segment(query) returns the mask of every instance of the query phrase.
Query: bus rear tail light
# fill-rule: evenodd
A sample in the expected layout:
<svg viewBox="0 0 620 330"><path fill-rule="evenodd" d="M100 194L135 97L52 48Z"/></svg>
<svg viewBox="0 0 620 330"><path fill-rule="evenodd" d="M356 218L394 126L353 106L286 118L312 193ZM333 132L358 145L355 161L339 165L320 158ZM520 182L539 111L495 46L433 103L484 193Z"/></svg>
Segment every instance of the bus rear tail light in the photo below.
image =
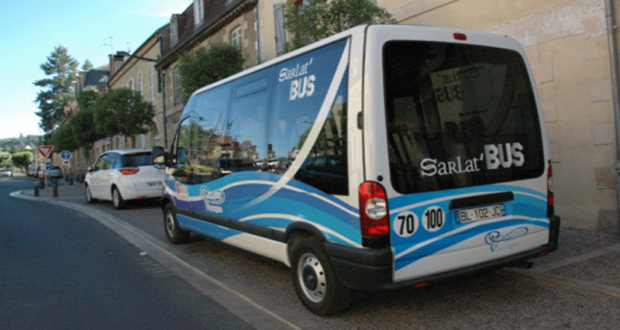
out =
<svg viewBox="0 0 620 330"><path fill-rule="evenodd" d="M139 168L135 167L130 167L132 168L121 168L119 171L124 175L133 175L139 172Z"/></svg>
<svg viewBox="0 0 620 330"><path fill-rule="evenodd" d="M455 40L465 41L467 40L467 36L465 34L461 33L454 33L453 36Z"/></svg>
<svg viewBox="0 0 620 330"><path fill-rule="evenodd" d="M553 165L549 164L547 175L547 185L548 207L548 216L550 216L554 214L554 190L553 175L552 166Z"/></svg>
<svg viewBox="0 0 620 330"><path fill-rule="evenodd" d="M364 246L373 247L385 246L389 239L389 216L386 193L384 189L380 184L373 182L365 182L360 185L359 194L359 204L362 238Z"/></svg>

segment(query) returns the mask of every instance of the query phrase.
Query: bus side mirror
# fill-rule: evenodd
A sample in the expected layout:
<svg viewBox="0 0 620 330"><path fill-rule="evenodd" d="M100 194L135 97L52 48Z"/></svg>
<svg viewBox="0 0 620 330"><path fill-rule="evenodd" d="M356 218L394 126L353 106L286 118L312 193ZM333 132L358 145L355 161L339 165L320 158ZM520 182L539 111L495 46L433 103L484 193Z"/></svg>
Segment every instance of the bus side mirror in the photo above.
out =
<svg viewBox="0 0 620 330"><path fill-rule="evenodd" d="M168 155L163 147L157 146L159 147L154 147L152 151L152 162L154 166L158 169L164 168L166 165L168 157Z"/></svg>

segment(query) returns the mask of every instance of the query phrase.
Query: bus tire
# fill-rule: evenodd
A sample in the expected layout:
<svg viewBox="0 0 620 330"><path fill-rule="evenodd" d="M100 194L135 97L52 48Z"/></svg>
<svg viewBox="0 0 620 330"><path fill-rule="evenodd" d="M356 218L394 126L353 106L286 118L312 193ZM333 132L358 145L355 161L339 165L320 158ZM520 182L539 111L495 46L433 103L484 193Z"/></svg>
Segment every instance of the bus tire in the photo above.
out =
<svg viewBox="0 0 620 330"><path fill-rule="evenodd" d="M164 210L164 223L166 235L170 243L175 244L180 244L188 242L190 236L190 232L180 228L175 214L172 209L172 204L167 204Z"/></svg>
<svg viewBox="0 0 620 330"><path fill-rule="evenodd" d="M349 290L340 282L335 273L320 240L313 236L292 237L290 244L292 244L291 249L291 267L293 280L296 292L299 298L307 309L316 314L322 316L336 313L347 309L351 303L351 295Z"/></svg>

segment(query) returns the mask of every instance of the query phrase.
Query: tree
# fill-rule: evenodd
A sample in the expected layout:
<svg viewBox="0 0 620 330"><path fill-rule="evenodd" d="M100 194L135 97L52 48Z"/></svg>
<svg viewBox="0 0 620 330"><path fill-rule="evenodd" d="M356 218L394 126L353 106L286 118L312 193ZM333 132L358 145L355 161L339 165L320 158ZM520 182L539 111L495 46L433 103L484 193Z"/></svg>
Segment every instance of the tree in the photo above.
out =
<svg viewBox="0 0 620 330"><path fill-rule="evenodd" d="M76 144L83 149L85 157L88 158L89 152L88 152L93 146L96 141L97 141L106 137L97 131L94 124L94 112L92 107L85 107L87 108L82 108L71 116L69 120L69 127L71 127Z"/></svg>
<svg viewBox="0 0 620 330"><path fill-rule="evenodd" d="M83 63L82 70L84 71L88 71L94 67L92 63L87 59L86 60L84 64Z"/></svg>
<svg viewBox="0 0 620 330"><path fill-rule="evenodd" d="M93 111L95 127L95 131L99 134L105 137L111 137L117 135L122 135L128 137L134 135L147 133L153 123L154 111L153 106L150 102L144 101L140 92L131 90L127 88L120 88L111 90L98 99L92 107Z"/></svg>
<svg viewBox="0 0 620 330"><path fill-rule="evenodd" d="M40 126L48 135L64 117L64 110L74 99L74 92L71 85L73 80L75 79L78 62L70 56L68 54L67 48L58 45L47 59L47 61L39 66L48 78L35 81L34 85L42 88L37 95L36 102L38 102L40 111L36 113L41 119Z"/></svg>
<svg viewBox="0 0 620 330"><path fill-rule="evenodd" d="M12 157L10 153L6 152L0 152L0 168L10 167L12 164Z"/></svg>
<svg viewBox="0 0 620 330"><path fill-rule="evenodd" d="M24 169L31 164L32 164L34 158L33 153L32 153L28 151L25 151L21 152L16 152L16 153L12 155L12 160L15 167L18 167Z"/></svg>
<svg viewBox="0 0 620 330"><path fill-rule="evenodd" d="M202 46L193 51L183 54L180 58L179 65L179 69L181 88L183 92L183 103L186 103L193 92L202 87L220 80L239 72L243 70L243 64L245 60L239 48L226 44L217 43L211 45L208 49Z"/></svg>
<svg viewBox="0 0 620 330"><path fill-rule="evenodd" d="M75 150L79 147L76 141L74 133L75 132L71 126L71 120L63 125L57 128L52 134L50 143L54 146L54 152L58 153L64 150Z"/></svg>
<svg viewBox="0 0 620 330"><path fill-rule="evenodd" d="M387 23L394 24L398 22L392 18L390 13L367 0L330 0L309 0L309 4L299 7L295 3L297 2L289 0L285 7L285 21L284 25L285 29L294 35L293 40L286 45L286 50L291 51L320 40L353 27L357 25L366 23L385 24Z"/></svg>

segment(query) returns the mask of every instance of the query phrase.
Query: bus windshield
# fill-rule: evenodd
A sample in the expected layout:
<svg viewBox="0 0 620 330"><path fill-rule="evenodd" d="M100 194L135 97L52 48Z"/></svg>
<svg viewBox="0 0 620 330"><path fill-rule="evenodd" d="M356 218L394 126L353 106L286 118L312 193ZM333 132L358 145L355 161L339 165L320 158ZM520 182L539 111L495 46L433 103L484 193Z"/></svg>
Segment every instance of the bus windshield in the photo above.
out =
<svg viewBox="0 0 620 330"><path fill-rule="evenodd" d="M434 42L395 41L384 45L383 57L389 161L392 187L398 192L403 194L459 188L533 178L542 175L544 171L544 160L540 124L533 91L523 59L516 51L480 46Z"/></svg>

